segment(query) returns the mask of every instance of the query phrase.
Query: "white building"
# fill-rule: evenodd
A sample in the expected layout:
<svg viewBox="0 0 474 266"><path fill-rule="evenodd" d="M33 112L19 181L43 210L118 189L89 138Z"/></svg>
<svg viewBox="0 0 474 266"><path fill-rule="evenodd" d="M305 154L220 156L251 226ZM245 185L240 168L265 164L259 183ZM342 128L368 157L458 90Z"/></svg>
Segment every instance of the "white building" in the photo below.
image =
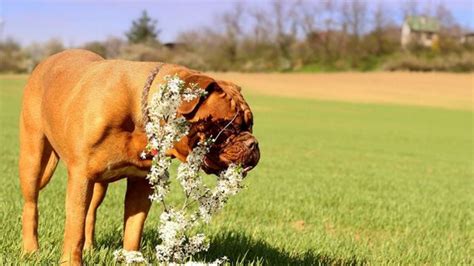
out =
<svg viewBox="0 0 474 266"><path fill-rule="evenodd" d="M414 43L427 47L432 47L434 43L438 42L439 22L434 18L423 16L410 16L405 19L402 27L401 36L401 44L405 49L409 44Z"/></svg>

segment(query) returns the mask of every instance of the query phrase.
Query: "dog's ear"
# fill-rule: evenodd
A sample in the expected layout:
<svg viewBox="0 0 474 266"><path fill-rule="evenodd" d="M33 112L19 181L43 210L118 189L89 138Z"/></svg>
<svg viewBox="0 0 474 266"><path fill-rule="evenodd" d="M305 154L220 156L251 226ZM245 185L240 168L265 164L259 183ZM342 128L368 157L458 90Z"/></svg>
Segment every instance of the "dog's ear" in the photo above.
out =
<svg viewBox="0 0 474 266"><path fill-rule="evenodd" d="M193 74L186 78L185 77L186 86L191 86L192 84L196 84L198 88L200 88L208 92L209 93L211 88L215 85L215 80L211 78L201 74ZM190 101L183 101L178 109L178 113L185 115L192 113L196 108L201 100L201 97L199 97L195 99Z"/></svg>

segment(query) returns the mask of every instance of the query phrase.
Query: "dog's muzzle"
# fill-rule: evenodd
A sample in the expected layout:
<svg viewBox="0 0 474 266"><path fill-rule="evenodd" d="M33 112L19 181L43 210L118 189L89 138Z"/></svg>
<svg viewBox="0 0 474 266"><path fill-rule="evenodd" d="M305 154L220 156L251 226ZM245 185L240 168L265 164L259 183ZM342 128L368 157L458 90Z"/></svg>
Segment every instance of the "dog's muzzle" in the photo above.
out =
<svg viewBox="0 0 474 266"><path fill-rule="evenodd" d="M258 141L250 132L245 131L233 136L228 136L225 142L212 147L209 153L204 159L203 168L204 171L209 174L217 174L226 169L231 164L239 164L243 169L244 175L256 166L260 158L260 153Z"/></svg>

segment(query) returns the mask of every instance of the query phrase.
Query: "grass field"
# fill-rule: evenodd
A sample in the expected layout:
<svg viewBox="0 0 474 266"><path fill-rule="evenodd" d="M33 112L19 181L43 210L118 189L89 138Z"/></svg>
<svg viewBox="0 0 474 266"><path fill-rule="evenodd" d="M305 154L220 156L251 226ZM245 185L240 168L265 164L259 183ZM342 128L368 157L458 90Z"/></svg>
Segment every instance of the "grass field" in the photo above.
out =
<svg viewBox="0 0 474 266"><path fill-rule="evenodd" d="M210 251L199 258L209 261L223 255L229 256L231 263L281 265L350 264L438 264L445 265L474 264L474 238L472 209L474 205L473 158L473 111L426 107L325 101L262 95L255 91L244 91L255 115L255 132L260 142L262 157L259 166L250 173L246 181L247 189L233 199L205 230L211 238ZM40 195L40 254L20 259L21 243L21 198L17 171L18 137L17 123L21 93L25 79L4 76L0 81L1 129L0 155L2 176L0 190L0 264L55 264L59 259L63 233L65 189L66 176L64 167L60 167L50 183ZM85 255L86 264L112 264L112 251L121 247L124 183L120 181L111 185L107 198L99 210L97 229L97 249ZM146 225L143 246L147 256L152 258L157 236L155 230L160 209L154 206Z"/></svg>

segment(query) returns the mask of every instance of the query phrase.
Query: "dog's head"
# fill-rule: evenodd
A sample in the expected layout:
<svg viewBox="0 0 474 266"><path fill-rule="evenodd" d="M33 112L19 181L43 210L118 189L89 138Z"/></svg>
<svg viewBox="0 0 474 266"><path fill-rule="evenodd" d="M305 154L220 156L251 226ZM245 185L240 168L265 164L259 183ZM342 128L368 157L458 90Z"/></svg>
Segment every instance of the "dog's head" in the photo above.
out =
<svg viewBox="0 0 474 266"><path fill-rule="evenodd" d="M240 164L246 172L255 167L258 162L260 157L260 153L257 140L252 134L253 116L249 106L244 99L238 86L230 82L222 81L217 81L209 77L198 72L188 74L179 73L179 76L188 84L194 83L207 92L206 96L187 102L182 103L178 110L179 115L184 116L191 124L190 133L176 144L170 153L179 159L184 161L189 153L197 144L201 140L212 138L217 138L215 142L211 147L209 152L204 159L203 170L207 173L217 174L228 167L229 164Z"/></svg>

